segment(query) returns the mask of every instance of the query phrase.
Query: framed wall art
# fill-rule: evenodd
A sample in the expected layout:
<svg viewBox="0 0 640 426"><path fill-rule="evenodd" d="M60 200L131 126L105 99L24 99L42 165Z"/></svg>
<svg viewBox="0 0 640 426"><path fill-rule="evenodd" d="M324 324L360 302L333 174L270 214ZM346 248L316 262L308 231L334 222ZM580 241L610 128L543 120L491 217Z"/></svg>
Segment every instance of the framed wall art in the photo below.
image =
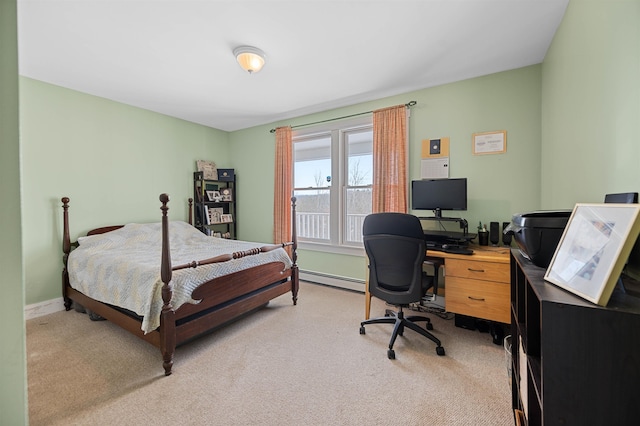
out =
<svg viewBox="0 0 640 426"><path fill-rule="evenodd" d="M544 279L597 305L606 306L640 231L640 204L576 204L551 261L545 274Z"/></svg>
<svg viewBox="0 0 640 426"><path fill-rule="evenodd" d="M493 131L491 132L474 133L472 136L473 152L474 155L492 154L500 154L506 152L506 131Z"/></svg>

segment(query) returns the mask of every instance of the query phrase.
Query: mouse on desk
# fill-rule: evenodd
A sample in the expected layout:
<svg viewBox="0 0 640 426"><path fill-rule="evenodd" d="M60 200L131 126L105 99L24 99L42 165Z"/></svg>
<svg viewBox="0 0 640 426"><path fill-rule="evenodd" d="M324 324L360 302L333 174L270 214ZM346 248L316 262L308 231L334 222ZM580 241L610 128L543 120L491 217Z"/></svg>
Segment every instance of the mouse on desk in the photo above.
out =
<svg viewBox="0 0 640 426"><path fill-rule="evenodd" d="M447 244L443 244L441 247L442 249L446 249L445 250L450 248L451 247Z"/></svg>

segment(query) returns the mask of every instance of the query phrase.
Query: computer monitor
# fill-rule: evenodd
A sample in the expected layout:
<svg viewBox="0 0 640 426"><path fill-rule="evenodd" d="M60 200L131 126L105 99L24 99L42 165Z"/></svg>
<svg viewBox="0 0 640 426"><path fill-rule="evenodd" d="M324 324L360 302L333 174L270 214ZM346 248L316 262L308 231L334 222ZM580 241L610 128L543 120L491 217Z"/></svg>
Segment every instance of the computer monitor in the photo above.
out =
<svg viewBox="0 0 640 426"><path fill-rule="evenodd" d="M435 217L442 217L442 210L467 210L467 178L450 178L448 179L432 179L416 180L412 181L412 192L411 197L413 210L433 210Z"/></svg>

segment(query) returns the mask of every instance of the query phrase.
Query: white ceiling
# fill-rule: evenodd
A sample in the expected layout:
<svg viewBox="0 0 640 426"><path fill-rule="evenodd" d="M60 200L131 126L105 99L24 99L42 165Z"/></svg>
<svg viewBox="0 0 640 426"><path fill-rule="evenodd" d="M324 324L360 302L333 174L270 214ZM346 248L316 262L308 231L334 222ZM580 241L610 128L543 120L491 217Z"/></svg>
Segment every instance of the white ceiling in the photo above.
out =
<svg viewBox="0 0 640 426"><path fill-rule="evenodd" d="M124 0L18 0L20 75L227 131L232 131L520 67L541 63L570 0L345 0L254 1ZM267 54L267 63L261 72L251 75L240 69L231 51L240 44L261 48Z"/></svg>

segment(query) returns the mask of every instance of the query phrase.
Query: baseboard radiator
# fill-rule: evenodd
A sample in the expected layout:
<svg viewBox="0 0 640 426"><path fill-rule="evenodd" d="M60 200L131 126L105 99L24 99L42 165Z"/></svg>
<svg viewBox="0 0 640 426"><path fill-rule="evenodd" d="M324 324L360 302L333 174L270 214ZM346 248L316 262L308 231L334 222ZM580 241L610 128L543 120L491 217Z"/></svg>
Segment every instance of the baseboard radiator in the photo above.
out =
<svg viewBox="0 0 640 426"><path fill-rule="evenodd" d="M365 281L352 278L333 275L312 271L300 270L299 275L300 279L303 281L326 285L345 289L362 292L364 293L365 289Z"/></svg>
<svg viewBox="0 0 640 426"><path fill-rule="evenodd" d="M365 289L365 282L361 280L345 277L311 271L306 271L300 270L299 276L301 280L314 283L336 287L351 290L362 292L364 293ZM24 310L25 314L25 320L31 319L57 312L65 309L62 297L25 306Z"/></svg>

